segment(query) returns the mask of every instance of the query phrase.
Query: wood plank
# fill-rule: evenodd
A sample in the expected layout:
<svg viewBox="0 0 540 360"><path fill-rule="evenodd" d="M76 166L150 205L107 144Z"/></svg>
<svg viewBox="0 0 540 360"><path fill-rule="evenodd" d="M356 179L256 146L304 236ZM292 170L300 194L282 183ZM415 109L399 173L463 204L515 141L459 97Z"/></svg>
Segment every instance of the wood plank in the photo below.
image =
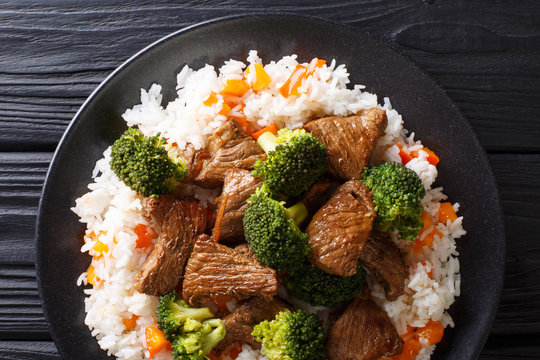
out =
<svg viewBox="0 0 540 360"><path fill-rule="evenodd" d="M50 340L48 329L43 313L39 296L35 274L35 269L33 264L25 265L8 265L2 264L0 267L0 339L5 340L18 340L22 339L29 340Z"/></svg>
<svg viewBox="0 0 540 360"><path fill-rule="evenodd" d="M6 360L16 359L19 360L57 360L61 359L53 342L51 341L0 341L0 358Z"/></svg>
<svg viewBox="0 0 540 360"><path fill-rule="evenodd" d="M37 208L47 170L52 157L52 153L0 153L0 232L2 236L0 244L0 263L19 264L28 264L34 262L34 233Z"/></svg>
<svg viewBox="0 0 540 360"><path fill-rule="evenodd" d="M536 116L540 102L540 53L535 50L540 40L540 9L534 0L521 1L517 4L484 0L471 3L467 1L441 2L409 0L328 3L321 0L297 0L293 6L270 0L257 2L239 1L225 5L218 1L175 3L166 1L129 3L103 0L85 4L68 1L56 6L48 3L32 2L22 10L18 1L0 3L0 21L3 33L0 48L0 150L52 151L68 123L82 102L106 75L132 54L158 38L184 26L219 16L245 14L255 11L280 11L319 16L346 23L371 34L412 59L445 89L470 121L486 147L492 150L540 151L540 124ZM447 14L460 14L458 21ZM514 126L507 126L510 118Z"/></svg>

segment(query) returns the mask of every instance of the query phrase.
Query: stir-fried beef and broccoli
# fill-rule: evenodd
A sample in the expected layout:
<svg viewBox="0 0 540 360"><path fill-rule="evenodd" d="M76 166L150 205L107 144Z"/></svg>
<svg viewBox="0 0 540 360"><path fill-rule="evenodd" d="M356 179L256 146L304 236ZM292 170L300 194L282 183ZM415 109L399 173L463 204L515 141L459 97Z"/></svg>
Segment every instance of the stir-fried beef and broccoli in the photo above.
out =
<svg viewBox="0 0 540 360"><path fill-rule="evenodd" d="M185 157L157 136L147 137L131 128L112 146L111 165L118 177L134 190L147 197L143 202L146 217L155 225L159 235L153 249L139 272L139 290L144 293L161 296L156 316L158 326L171 345L174 359L207 359L236 343L243 343L262 350L269 360L376 359L401 353L402 342L386 314L370 300L365 284L366 270L380 281L389 300L401 296L407 271L399 250L389 237L388 232L397 230L402 239L415 240L422 226L420 201L426 193L416 173L397 163L388 163L367 167L371 153L386 126L386 116L383 110L371 109L349 117L333 117L314 120L301 129L262 133L256 142L232 119L214 132L206 149ZM177 187L188 170L189 174L183 182L210 188L223 188L215 206L202 204ZM314 306L331 307L337 315L327 335L319 318L298 308L302 302ZM369 343L362 340L369 334Z"/></svg>

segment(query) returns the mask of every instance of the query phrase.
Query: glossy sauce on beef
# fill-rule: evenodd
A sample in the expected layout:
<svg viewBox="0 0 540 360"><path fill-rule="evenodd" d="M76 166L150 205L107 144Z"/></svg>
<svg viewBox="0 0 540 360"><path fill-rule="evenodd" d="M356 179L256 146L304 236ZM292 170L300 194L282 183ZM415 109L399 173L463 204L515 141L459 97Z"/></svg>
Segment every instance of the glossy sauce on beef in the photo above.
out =
<svg viewBox="0 0 540 360"><path fill-rule="evenodd" d="M351 276L355 274L362 249L372 228L373 222L376 216L370 191L359 180L350 180L338 188L328 201L315 214L306 229L309 238L308 242L311 248L308 258L312 264L329 273L342 276Z"/></svg>

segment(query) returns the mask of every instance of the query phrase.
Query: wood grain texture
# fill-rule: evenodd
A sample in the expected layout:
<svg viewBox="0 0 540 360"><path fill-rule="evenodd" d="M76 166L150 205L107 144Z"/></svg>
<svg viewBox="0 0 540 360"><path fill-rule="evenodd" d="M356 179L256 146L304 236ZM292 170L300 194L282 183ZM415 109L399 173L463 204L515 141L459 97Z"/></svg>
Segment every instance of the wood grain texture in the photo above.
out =
<svg viewBox="0 0 540 360"><path fill-rule="evenodd" d="M49 164L52 158L52 153L0 153L0 228L1 240L0 263L19 264L34 263L34 249L33 244L36 214L42 187Z"/></svg>
<svg viewBox="0 0 540 360"><path fill-rule="evenodd" d="M7 360L16 360L57 360L61 359L53 342L49 341L0 341L0 359Z"/></svg>
<svg viewBox="0 0 540 360"><path fill-rule="evenodd" d="M483 1L456 1L382 0L365 2L349 1L329 4L325 1L296 0L292 6L290 1L206 1L177 2L168 1L141 1L130 3L115 1L96 1L82 6L80 2L65 1L55 6L48 3L29 1L25 2L11 1L0 4L0 21L2 32L0 39L0 150L53 150L63 131L82 102L107 74L135 52L163 36L182 27L220 16L274 11L319 16L349 24L372 35L412 59L445 89L470 121L486 147L493 150L540 152L540 125L533 110L540 106L540 53L536 50L540 40L540 9L534 0L522 1L518 3ZM507 127L510 118L514 126Z"/></svg>

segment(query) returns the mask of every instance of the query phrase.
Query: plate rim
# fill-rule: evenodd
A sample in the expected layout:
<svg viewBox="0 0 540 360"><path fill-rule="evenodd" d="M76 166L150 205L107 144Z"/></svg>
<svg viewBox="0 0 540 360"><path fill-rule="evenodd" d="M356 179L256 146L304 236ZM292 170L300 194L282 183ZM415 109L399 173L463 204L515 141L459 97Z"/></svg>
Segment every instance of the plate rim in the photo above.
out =
<svg viewBox="0 0 540 360"><path fill-rule="evenodd" d="M58 334L54 330L45 304L43 290L43 281L41 273L43 259L40 255L40 239L43 225L42 223L43 211L48 200L47 193L57 166L57 160L61 155L66 140L72 135L73 129L80 120L80 116L109 83L134 61L153 49L179 36L209 25L255 17L285 17L298 20L313 20L341 27L366 37L400 57L420 73L424 81L428 81L439 89L447 101L455 110L481 150L480 156L482 161L487 165L489 183L496 189L493 200L496 206L495 212L500 220L497 224L502 238L500 255L496 259L503 265L498 267L499 271L495 276L500 280L495 284L494 304L487 320L478 332L482 340L477 344L474 353L476 359L478 357L488 338L499 306L504 283L506 251L506 235L504 225L504 214L499 189L486 151L474 129L445 89L411 58L395 46L380 39L376 39L367 32L345 23L323 17L296 13L288 13L281 11L256 11L247 13L231 15L208 19L179 29L161 37L147 45L130 56L103 79L84 101L70 121L58 143L50 162L44 181L40 197L35 225L34 246L36 276L40 301L49 332L61 357L65 358L65 353Z"/></svg>

